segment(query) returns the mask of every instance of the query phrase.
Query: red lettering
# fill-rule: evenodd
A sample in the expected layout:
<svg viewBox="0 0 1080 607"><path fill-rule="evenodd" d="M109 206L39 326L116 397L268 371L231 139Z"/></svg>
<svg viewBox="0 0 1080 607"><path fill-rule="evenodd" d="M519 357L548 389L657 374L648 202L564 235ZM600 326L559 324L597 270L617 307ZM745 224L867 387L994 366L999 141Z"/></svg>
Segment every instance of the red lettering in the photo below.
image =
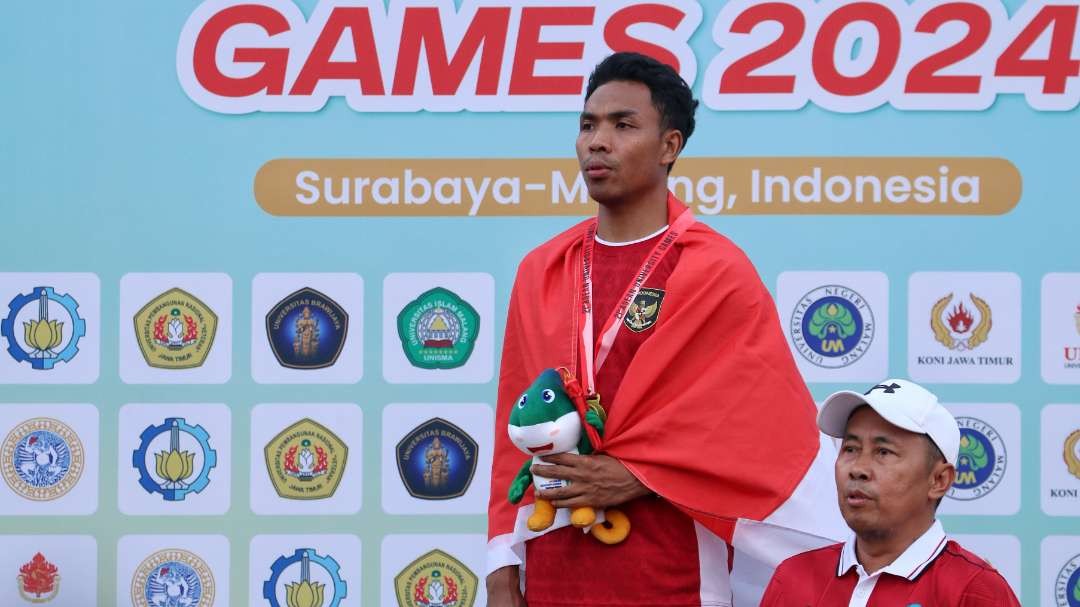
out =
<svg viewBox="0 0 1080 607"><path fill-rule="evenodd" d="M280 95L284 88L284 81L289 52L288 48L238 48L234 50L233 61L239 63L261 63L262 67L253 75L240 78L228 76L221 72L216 60L217 50L223 36L232 27L243 24L251 24L259 26L272 36L288 31L291 27L286 18L273 8L260 5L237 5L220 11L208 19L196 38L193 51L193 71L200 85L209 93L225 97L247 97L264 91L272 95Z"/></svg>
<svg viewBox="0 0 1080 607"><path fill-rule="evenodd" d="M405 9L397 65L392 90L394 95L412 95L415 88L421 44L424 48L431 79L432 92L436 95L453 95L458 92L466 72L483 46L476 88L477 95L496 95L509 25L510 7L482 7L478 9L452 59L449 59L439 10L434 7L409 7Z"/></svg>
<svg viewBox="0 0 1080 607"><path fill-rule="evenodd" d="M872 2L857 2L841 6L822 21L812 52L812 70L823 89L835 95L854 96L866 94L875 90L885 82L895 67L899 57L901 33L897 18L889 8ZM834 63L834 52L840 34L848 25L859 21L867 21L875 27L878 37L877 55L871 67L863 74L856 76L847 76L839 72Z"/></svg>
<svg viewBox="0 0 1080 607"><path fill-rule="evenodd" d="M369 9L365 7L338 7L333 9L308 58L291 90L292 95L310 95L321 80L357 80L363 95L384 95L384 89ZM356 60L349 62L331 62L330 58L346 28L350 30Z"/></svg>
<svg viewBox="0 0 1080 607"><path fill-rule="evenodd" d="M636 52L653 57L679 71L680 65L677 56L663 47L642 40L629 35L629 27L639 23L651 23L661 25L674 31L687 15L675 7L658 4L641 4L627 7L615 12L605 25L603 34L606 45L614 52Z"/></svg>
<svg viewBox="0 0 1080 607"><path fill-rule="evenodd" d="M775 21L781 25L781 31L778 37L770 43L733 62L722 76L719 88L720 94L793 93L795 86L796 75L754 75L750 73L784 57L797 46L806 29L805 17L799 8L782 2L768 2L752 6L737 16L730 28L732 33L749 34L761 23Z"/></svg>
<svg viewBox="0 0 1080 607"><path fill-rule="evenodd" d="M959 42L928 57L913 67L909 73L905 89L906 93L927 93L974 94L979 92L982 78L977 75L940 75L938 72L969 57L980 49L989 37L992 26L992 19L989 13L979 5L967 3L951 3L937 6L926 13L916 26L916 32L934 34L946 23L957 21L967 24L968 32Z"/></svg>
<svg viewBox="0 0 1080 607"><path fill-rule="evenodd" d="M1079 6L1044 6L1001 54L996 64L995 75L1010 77L1031 77L1043 79L1042 94L1064 94L1068 78L1080 76L1080 61L1072 58L1071 51L1077 28ZM1046 59L1026 59L1026 55L1047 30L1051 30L1050 47Z"/></svg>
<svg viewBox="0 0 1080 607"><path fill-rule="evenodd" d="M537 61L548 59L574 60L583 58L584 42L540 42L540 34L543 27L562 25L592 25L596 7L526 7L522 9L520 26L509 88L509 95L577 95L582 92L584 77L580 75L574 76L536 76L534 71Z"/></svg>

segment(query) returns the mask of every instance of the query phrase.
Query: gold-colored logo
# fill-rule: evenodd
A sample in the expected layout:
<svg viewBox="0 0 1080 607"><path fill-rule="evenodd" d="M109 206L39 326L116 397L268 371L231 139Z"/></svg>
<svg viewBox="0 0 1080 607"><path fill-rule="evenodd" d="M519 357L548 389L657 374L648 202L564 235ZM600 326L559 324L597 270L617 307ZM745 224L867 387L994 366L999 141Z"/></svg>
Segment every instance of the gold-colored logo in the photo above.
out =
<svg viewBox="0 0 1080 607"><path fill-rule="evenodd" d="M196 297L179 288L173 288L161 294L146 304L134 317L135 334L140 350L150 367L169 369L187 369L199 367L205 362L213 343L218 323L217 315L204 303Z"/></svg>
<svg viewBox="0 0 1080 607"><path fill-rule="evenodd" d="M976 314L965 307L962 301L949 309L949 305L955 296L951 293L937 300L931 311L931 326L936 340L951 350L972 350L986 342L992 327L992 315L990 306L987 302L974 294L970 294L970 300Z"/></svg>
<svg viewBox="0 0 1080 607"><path fill-rule="evenodd" d="M286 428L273 438L264 448L264 456L268 473L275 490L281 498L308 500L328 498L332 496L340 483L347 461L348 449L344 442L329 429L310 419L305 418Z"/></svg>
<svg viewBox="0 0 1080 607"><path fill-rule="evenodd" d="M214 604L215 582L211 569L200 557L188 551L180 549L165 549L154 553L141 562L134 573L131 585L131 595L132 605L138 607L154 607L168 605L191 607L210 607Z"/></svg>
<svg viewBox="0 0 1080 607"><path fill-rule="evenodd" d="M1080 479L1080 449L1077 448L1080 443L1080 429L1072 432L1065 441L1064 446L1063 457L1069 472L1076 477Z"/></svg>
<svg viewBox="0 0 1080 607"><path fill-rule="evenodd" d="M478 577L456 558L436 548L416 559L402 570L394 579L395 593L399 607L426 607L436 605L444 607L470 607L474 604L478 583Z"/></svg>

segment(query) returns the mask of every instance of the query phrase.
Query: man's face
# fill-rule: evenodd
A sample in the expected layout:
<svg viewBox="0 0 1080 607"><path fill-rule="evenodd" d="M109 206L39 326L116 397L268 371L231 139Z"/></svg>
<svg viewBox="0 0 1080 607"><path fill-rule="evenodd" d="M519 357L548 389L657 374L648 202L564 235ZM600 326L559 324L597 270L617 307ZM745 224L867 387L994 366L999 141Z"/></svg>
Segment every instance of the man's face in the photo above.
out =
<svg viewBox="0 0 1080 607"><path fill-rule="evenodd" d="M676 130L661 131L661 115L653 104L650 91L646 85L638 82L612 81L598 87L586 102L580 120L576 149L580 166L591 197L601 203L615 202L648 192L656 188L659 180L666 185L667 165L674 161L683 140Z"/></svg>
<svg viewBox="0 0 1080 607"><path fill-rule="evenodd" d="M869 406L861 406L851 415L835 466L835 473L840 511L848 526L859 535L890 535L897 529L933 516L934 476L926 437L892 425Z"/></svg>

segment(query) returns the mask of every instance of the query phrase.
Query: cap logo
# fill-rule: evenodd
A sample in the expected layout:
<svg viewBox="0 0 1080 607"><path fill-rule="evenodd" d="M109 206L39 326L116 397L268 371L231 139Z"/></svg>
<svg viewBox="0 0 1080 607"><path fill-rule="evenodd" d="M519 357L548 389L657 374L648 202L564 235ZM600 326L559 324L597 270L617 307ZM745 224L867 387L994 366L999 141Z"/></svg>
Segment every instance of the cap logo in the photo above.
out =
<svg viewBox="0 0 1080 607"><path fill-rule="evenodd" d="M901 388L900 384L894 383L888 385L877 385L872 388L868 391L863 394L865 395L869 395L876 390L880 389L889 394L893 394L897 390Z"/></svg>

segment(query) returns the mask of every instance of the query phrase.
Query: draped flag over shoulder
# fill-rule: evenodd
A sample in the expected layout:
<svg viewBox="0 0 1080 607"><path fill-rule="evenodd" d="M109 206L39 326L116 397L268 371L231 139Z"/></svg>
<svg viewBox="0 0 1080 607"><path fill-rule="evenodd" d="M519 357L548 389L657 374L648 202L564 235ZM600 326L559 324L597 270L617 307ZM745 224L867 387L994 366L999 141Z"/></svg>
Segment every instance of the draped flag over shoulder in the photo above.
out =
<svg viewBox="0 0 1080 607"><path fill-rule="evenodd" d="M818 434L815 405L799 374L782 333L772 299L745 254L728 240L698 221L678 239L679 260L667 281L663 315L628 367L614 402L604 403L609 412L601 451L620 460L639 480L734 548L732 582L738 606L741 587L746 597L760 596L773 568L786 556L842 539L847 532L838 514L832 473L833 445ZM578 342L583 235L590 220L577 225L531 252L521 263L510 300L499 382L489 523L489 570L524 562L523 541L536 536L520 523L532 509L532 490L518 506L508 503L506 492L523 459L506 434L510 407L545 368L571 365ZM669 195L668 218L673 220L686 206Z"/></svg>

